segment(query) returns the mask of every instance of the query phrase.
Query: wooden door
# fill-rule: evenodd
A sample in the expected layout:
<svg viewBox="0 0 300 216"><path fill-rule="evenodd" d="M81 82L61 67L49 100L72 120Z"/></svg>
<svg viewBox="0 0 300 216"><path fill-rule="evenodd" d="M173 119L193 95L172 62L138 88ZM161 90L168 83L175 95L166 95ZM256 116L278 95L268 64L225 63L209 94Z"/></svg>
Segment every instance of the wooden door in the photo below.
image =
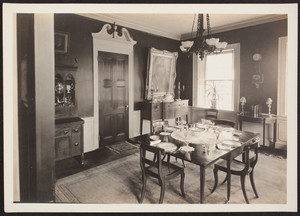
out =
<svg viewBox="0 0 300 216"><path fill-rule="evenodd" d="M115 53L99 52L98 55L99 92L99 125L100 145L105 145L110 143L124 140L128 138L128 55L116 54Z"/></svg>

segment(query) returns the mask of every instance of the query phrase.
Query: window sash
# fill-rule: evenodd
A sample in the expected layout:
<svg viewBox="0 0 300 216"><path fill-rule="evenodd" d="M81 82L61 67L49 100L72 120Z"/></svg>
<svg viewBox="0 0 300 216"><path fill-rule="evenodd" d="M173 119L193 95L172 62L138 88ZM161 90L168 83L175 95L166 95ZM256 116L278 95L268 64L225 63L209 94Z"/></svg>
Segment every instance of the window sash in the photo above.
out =
<svg viewBox="0 0 300 216"><path fill-rule="evenodd" d="M205 102L205 84L206 78L205 80L206 74L205 75L206 60L205 62L206 57L201 62L200 57L194 54L193 57L193 106L207 108L207 104ZM233 81L232 88L233 99L232 103L233 103L232 109L224 109L226 110L233 111L231 110L238 111L239 109L240 85L240 45L241 44L237 43L235 44L231 44L227 46L227 49L222 51L222 53L229 52L233 52L234 56L233 60L234 74L233 80L231 79L225 79L228 81ZM222 111L222 108L218 108L221 109Z"/></svg>

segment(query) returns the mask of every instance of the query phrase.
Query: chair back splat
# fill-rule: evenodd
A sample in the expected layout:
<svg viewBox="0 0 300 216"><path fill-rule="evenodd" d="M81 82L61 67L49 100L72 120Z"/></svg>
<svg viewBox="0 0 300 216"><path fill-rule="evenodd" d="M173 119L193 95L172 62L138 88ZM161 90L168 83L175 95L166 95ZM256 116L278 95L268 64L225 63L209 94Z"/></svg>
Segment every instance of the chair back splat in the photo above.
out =
<svg viewBox="0 0 300 216"><path fill-rule="evenodd" d="M214 120L218 119L218 110L216 109L205 109L205 118L209 120Z"/></svg>
<svg viewBox="0 0 300 216"><path fill-rule="evenodd" d="M223 119L217 119L215 120L214 121L215 125L220 125L222 126L235 128L235 122L229 120Z"/></svg>
<svg viewBox="0 0 300 216"><path fill-rule="evenodd" d="M142 179L143 183L141 196L140 203L142 203L145 195L146 184L147 182L147 177L150 176L158 179L161 187L161 190L159 203L163 203L164 196L165 190L165 181L173 178L179 175L181 175L180 185L182 196L185 197L184 188L184 179L185 175L184 171L184 167L180 167L174 164L170 163L170 156L169 154L166 161L161 157L165 155L165 150L152 146L144 144L140 144L140 164L142 172ZM157 155L152 159L149 158L154 155Z"/></svg>

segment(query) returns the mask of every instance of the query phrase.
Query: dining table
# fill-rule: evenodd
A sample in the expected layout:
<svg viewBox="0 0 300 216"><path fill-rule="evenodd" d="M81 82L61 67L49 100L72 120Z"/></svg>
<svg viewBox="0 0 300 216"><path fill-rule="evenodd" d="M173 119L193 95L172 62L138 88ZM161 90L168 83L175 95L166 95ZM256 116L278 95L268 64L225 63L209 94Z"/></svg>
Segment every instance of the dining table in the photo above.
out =
<svg viewBox="0 0 300 216"><path fill-rule="evenodd" d="M157 135L149 134L145 134L131 138L127 141L137 144L140 144L156 146L158 148L163 148L168 145L169 149L165 149L165 153L188 162L198 165L200 168L200 203L204 203L205 177L205 171L207 167L213 164L220 159L225 159L227 162L227 199L230 200L230 194L231 176L230 167L232 159L241 154L245 145L259 142L259 134L245 131L240 131L232 128L230 129L219 126L212 126L204 128L199 128L195 127L191 128L184 128L186 129L175 127L170 131L165 131ZM169 147L173 145L173 149ZM223 138L221 138L223 134Z"/></svg>

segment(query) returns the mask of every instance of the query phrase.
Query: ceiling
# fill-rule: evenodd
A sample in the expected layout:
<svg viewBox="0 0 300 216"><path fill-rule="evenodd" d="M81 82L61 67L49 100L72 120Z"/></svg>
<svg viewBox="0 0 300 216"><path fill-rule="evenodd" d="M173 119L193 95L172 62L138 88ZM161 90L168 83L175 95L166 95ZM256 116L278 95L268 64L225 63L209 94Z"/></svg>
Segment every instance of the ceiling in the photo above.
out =
<svg viewBox="0 0 300 216"><path fill-rule="evenodd" d="M143 14L115 13L113 14L80 14L80 15L110 23L115 23L122 26L135 29L157 35L169 38L178 40L182 40L190 38L191 36L192 27L195 14L150 14ZM287 18L287 16L282 14L210 14L210 22L212 33L216 33L235 29L250 26L274 21ZM196 30L197 17L196 16L194 31Z"/></svg>

